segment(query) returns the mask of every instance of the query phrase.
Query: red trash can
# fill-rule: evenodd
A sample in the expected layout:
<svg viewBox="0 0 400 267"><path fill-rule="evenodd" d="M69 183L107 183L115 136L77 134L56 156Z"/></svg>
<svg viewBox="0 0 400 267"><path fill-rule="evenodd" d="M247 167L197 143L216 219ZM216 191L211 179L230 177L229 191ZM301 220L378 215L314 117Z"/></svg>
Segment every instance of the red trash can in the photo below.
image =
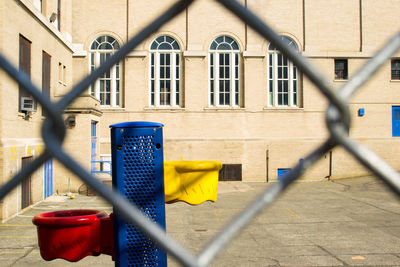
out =
<svg viewBox="0 0 400 267"><path fill-rule="evenodd" d="M97 210L65 210L45 213L37 215L33 218L32 222L37 226L39 247L42 258L49 261L57 258L61 258L73 262L78 261L89 255L96 256L100 254L100 220L105 219L109 217L106 212Z"/></svg>

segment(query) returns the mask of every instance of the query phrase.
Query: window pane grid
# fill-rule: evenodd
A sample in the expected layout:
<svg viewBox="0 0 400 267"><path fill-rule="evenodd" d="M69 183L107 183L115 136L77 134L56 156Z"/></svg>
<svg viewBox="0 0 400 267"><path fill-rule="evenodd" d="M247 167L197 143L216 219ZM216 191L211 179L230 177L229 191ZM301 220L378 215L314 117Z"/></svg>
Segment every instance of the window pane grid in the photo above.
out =
<svg viewBox="0 0 400 267"><path fill-rule="evenodd" d="M218 75L219 83L219 105L230 105L230 95L231 85L230 64L230 54L228 53L220 53L219 56L219 77Z"/></svg>
<svg viewBox="0 0 400 267"><path fill-rule="evenodd" d="M90 72L93 72L95 69L95 55L96 54L92 53L90 55ZM90 94L95 97L95 83L94 83L90 85Z"/></svg>
<svg viewBox="0 0 400 267"><path fill-rule="evenodd" d="M214 67L215 69L214 62L214 54L212 53L210 53L210 105L214 106L214 96L215 98L214 91Z"/></svg>
<svg viewBox="0 0 400 267"><path fill-rule="evenodd" d="M168 36L159 36L153 41L150 47L151 50L174 50L179 51L180 49L179 45L172 37Z"/></svg>
<svg viewBox="0 0 400 267"><path fill-rule="evenodd" d="M288 60L282 54L278 54L278 79L277 77L278 85L278 105L282 105L285 106L289 105L288 99L289 93L289 79L288 75L289 67Z"/></svg>
<svg viewBox="0 0 400 267"><path fill-rule="evenodd" d="M150 104L153 105L154 105L155 97L155 55L153 52L150 57L151 58L150 63L150 85Z"/></svg>
<svg viewBox="0 0 400 267"><path fill-rule="evenodd" d="M395 80L400 80L400 70L392 70L392 78L390 79Z"/></svg>
<svg viewBox="0 0 400 267"><path fill-rule="evenodd" d="M239 104L239 56L236 52L235 57L235 105L238 106Z"/></svg>
<svg viewBox="0 0 400 267"><path fill-rule="evenodd" d="M268 68L269 68L268 73L268 78L269 84L268 82L269 88L269 93L268 97L269 105L271 105L272 106L274 102L273 95L274 86L273 81L274 77L273 72L274 71L273 66L273 56L271 53L268 58L269 65Z"/></svg>
<svg viewBox="0 0 400 267"><path fill-rule="evenodd" d="M110 70L106 71L100 79L100 100L102 105L110 105L111 103L111 70L109 69ZM110 54L111 53L100 53L100 65L104 64L105 61L109 58Z"/></svg>
<svg viewBox="0 0 400 267"><path fill-rule="evenodd" d="M239 50L239 47L236 41L231 38L232 37L226 36L219 36L212 42L210 46L210 50L227 50L225 51L234 50Z"/></svg>
<svg viewBox="0 0 400 267"><path fill-rule="evenodd" d="M175 105L180 105L180 66L179 61L180 63L180 58L179 54L176 54L175 57Z"/></svg>
<svg viewBox="0 0 400 267"><path fill-rule="evenodd" d="M120 86L120 82L118 79L116 82L116 90L115 94L116 98L116 104L117 106L120 105L119 101L120 97L120 93L119 90Z"/></svg>
<svg viewBox="0 0 400 267"><path fill-rule="evenodd" d="M150 106L181 106L181 96L182 92L181 83L181 58L179 50L179 45L175 39L169 36L164 35L156 38L152 43L150 47L151 52L150 67L150 82L149 86L150 94Z"/></svg>
<svg viewBox="0 0 400 267"><path fill-rule="evenodd" d="M334 63L335 71L335 80L346 80L348 77L348 66L347 59L335 59Z"/></svg>
<svg viewBox="0 0 400 267"><path fill-rule="evenodd" d="M212 106L240 106L240 69L239 46L233 38L228 36L220 36L215 38L210 45L209 62L209 104Z"/></svg>
<svg viewBox="0 0 400 267"><path fill-rule="evenodd" d="M121 66L119 62L111 68L107 70L95 83L91 84L90 89L90 94L95 97L98 97L100 101L100 105L105 106L119 106L120 102L121 92L120 94L121 86ZM92 42L90 49L90 72L93 72L96 68L104 63L107 59L111 57L115 50L119 49L120 47L118 43L113 37L109 36L101 36Z"/></svg>
<svg viewBox="0 0 400 267"><path fill-rule="evenodd" d="M171 54L165 53L160 53L160 105L162 106L166 105L170 105L171 91L171 77L170 72L171 68L170 61Z"/></svg>
<svg viewBox="0 0 400 267"><path fill-rule="evenodd" d="M273 51L270 51L268 57L267 78L268 76L268 106L298 106L298 99L299 95L298 90L299 83L298 78L297 68L288 59L273 47ZM288 42L288 46L295 48L295 44L292 42ZM271 50L271 46L270 44L269 50Z"/></svg>
<svg viewBox="0 0 400 267"><path fill-rule="evenodd" d="M297 90L297 84L298 86L297 77L297 69L294 65L292 68L293 72L293 86L292 90L293 94L293 105L297 106L297 101L298 103L297 98L298 97Z"/></svg>
<svg viewBox="0 0 400 267"><path fill-rule="evenodd" d="M299 75L295 66L271 44L268 49L269 50L267 71L268 99L268 106L298 106L299 90ZM298 48L294 41L285 36L281 36L282 39L289 47L298 51Z"/></svg>
<svg viewBox="0 0 400 267"><path fill-rule="evenodd" d="M400 80L400 59L392 59L391 64L391 79L394 80Z"/></svg>
<svg viewBox="0 0 400 267"><path fill-rule="evenodd" d="M110 105L111 87L111 80L105 79L100 79L100 100L103 105Z"/></svg>

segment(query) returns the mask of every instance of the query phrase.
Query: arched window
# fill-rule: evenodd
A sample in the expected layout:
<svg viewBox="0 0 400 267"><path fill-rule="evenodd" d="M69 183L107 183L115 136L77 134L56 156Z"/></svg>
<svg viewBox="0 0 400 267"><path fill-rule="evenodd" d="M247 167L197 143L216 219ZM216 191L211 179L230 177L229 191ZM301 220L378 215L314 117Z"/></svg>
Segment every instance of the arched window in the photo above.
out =
<svg viewBox="0 0 400 267"><path fill-rule="evenodd" d="M99 99L102 106L107 106L116 107L121 105L121 90L122 92L121 83L121 78L122 68L120 63L117 63L94 83L90 88L90 94L95 97ZM114 52L120 48L119 43L113 37L105 35L97 38L93 41L90 47L90 70L91 72L96 69L108 59Z"/></svg>
<svg viewBox="0 0 400 267"><path fill-rule="evenodd" d="M293 107L298 106L299 90L299 75L296 66L285 57L274 45L270 44L268 48L268 106L291 106ZM298 51L298 46L292 39L286 36L281 36L281 39L285 42L287 46L296 51Z"/></svg>
<svg viewBox="0 0 400 267"><path fill-rule="evenodd" d="M167 106L178 107L182 104L181 94L182 96L181 79L181 53L179 45L175 39L169 36L162 35L156 38L152 43L150 47L150 97L149 101L150 106Z"/></svg>
<svg viewBox="0 0 400 267"><path fill-rule="evenodd" d="M240 82L240 70L239 66L240 60L239 53L240 51L237 42L232 38L228 36L219 36L211 43L209 51L209 106L235 106L237 107L241 105Z"/></svg>

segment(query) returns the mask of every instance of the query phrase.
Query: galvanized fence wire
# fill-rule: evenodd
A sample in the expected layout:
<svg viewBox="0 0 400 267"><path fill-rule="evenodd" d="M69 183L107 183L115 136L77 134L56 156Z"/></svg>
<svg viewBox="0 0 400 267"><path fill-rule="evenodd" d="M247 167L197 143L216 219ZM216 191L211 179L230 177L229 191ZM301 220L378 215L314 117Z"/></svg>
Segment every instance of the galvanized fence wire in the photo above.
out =
<svg viewBox="0 0 400 267"><path fill-rule="evenodd" d="M50 158L55 158L110 203L125 221L134 225L150 238L162 249L167 252L183 265L188 266L208 266L227 244L236 236L263 210L276 200L286 188L326 153L336 146L342 146L369 170L388 184L396 193L400 196L400 175L382 159L366 147L348 137L348 133L350 126L350 113L348 107L348 102L353 94L365 84L370 78L400 47L400 32L396 33L393 38L350 79L340 90L334 90L331 84L313 64L300 54L292 50L286 46L275 31L248 9L234 0L216 0L238 17L250 27L278 48L320 91L330 102L326 115L326 122L331 136L321 146L308 155L278 182L269 187L229 223L204 247L200 254L196 256L167 234L157 225L145 217L136 206L132 204L119 193L110 189L93 176L63 150L62 146L66 131L62 115L66 107L82 94L91 84L142 42L156 32L159 28L189 7L193 0L182 0L177 2L131 39L102 65L76 85L59 102L52 102L30 81L29 77L13 66L4 56L0 54L0 66L8 75L22 86L45 110L47 116L42 128L42 137L45 144L45 151L0 188L0 200L4 197L27 177L37 170Z"/></svg>

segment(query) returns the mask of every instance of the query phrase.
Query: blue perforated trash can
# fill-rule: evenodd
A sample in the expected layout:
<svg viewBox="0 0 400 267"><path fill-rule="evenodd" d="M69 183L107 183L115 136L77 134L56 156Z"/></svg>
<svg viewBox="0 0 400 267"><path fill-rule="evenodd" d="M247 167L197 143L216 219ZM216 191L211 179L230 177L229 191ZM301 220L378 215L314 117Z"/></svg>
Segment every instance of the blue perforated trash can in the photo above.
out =
<svg viewBox="0 0 400 267"><path fill-rule="evenodd" d="M165 229L164 175L163 168L163 147L162 124L149 122L129 122L111 125L112 169L112 177L113 187L133 203L147 216ZM166 254L160 249L148 238L139 231L133 226L126 223L114 211L114 243L115 249L114 253L116 266L167 266Z"/></svg>

